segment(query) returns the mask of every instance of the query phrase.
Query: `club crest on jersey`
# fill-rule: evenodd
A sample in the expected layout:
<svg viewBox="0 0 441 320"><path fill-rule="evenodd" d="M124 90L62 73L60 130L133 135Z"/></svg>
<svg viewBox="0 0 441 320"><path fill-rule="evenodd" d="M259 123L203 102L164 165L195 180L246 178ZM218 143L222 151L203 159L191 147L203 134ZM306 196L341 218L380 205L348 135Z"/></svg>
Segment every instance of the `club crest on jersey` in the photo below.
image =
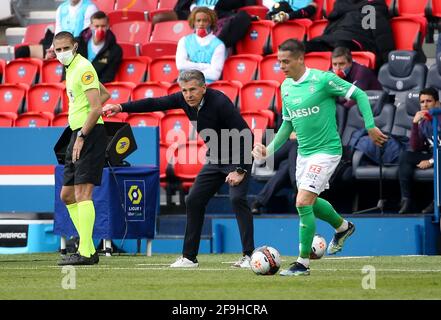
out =
<svg viewBox="0 0 441 320"><path fill-rule="evenodd" d="M73 92L72 90L68 90L67 93L68 96L70 101L73 102L74 102L75 98L74 97Z"/></svg>
<svg viewBox="0 0 441 320"><path fill-rule="evenodd" d="M309 89L309 91L312 95L316 90L314 86L310 86Z"/></svg>

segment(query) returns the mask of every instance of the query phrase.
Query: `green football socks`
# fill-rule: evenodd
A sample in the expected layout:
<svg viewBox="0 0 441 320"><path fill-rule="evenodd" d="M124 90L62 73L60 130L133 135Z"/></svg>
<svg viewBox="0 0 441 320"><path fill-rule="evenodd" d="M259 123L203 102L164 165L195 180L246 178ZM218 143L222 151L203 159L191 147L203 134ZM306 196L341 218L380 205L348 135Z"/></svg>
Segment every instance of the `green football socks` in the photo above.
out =
<svg viewBox="0 0 441 320"><path fill-rule="evenodd" d="M315 216L320 219L324 221L329 223L334 229L336 229L342 225L343 219L335 210L331 204L327 201L321 198L317 197L315 204L313 206L313 211Z"/></svg>
<svg viewBox="0 0 441 320"><path fill-rule="evenodd" d="M309 259L310 255L313 238L315 234L316 227L315 218L312 205L307 206L297 207L300 219L299 230L299 240L300 244L299 248L300 254L298 255L302 258Z"/></svg>

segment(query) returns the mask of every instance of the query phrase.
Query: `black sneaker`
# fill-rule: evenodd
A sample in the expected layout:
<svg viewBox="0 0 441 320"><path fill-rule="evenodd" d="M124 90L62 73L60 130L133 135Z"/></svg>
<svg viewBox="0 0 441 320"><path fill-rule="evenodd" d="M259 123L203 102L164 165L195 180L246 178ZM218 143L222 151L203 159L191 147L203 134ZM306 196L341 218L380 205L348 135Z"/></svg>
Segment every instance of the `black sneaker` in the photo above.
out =
<svg viewBox="0 0 441 320"><path fill-rule="evenodd" d="M91 255L91 259L93 260L93 264L98 264L99 262L99 255L97 249L93 255Z"/></svg>
<svg viewBox="0 0 441 320"><path fill-rule="evenodd" d="M422 212L423 214L427 214L434 213L434 201L432 201L427 207L422 210Z"/></svg>
<svg viewBox="0 0 441 320"><path fill-rule="evenodd" d="M280 273L281 276L305 276L310 275L310 268L305 266L302 264L298 262L293 262L295 263L292 263L290 268L286 270L282 270Z"/></svg>
<svg viewBox="0 0 441 320"><path fill-rule="evenodd" d="M260 202L256 201L254 202L253 203L251 207L251 211L253 215L258 215L262 213L261 210L261 209L263 206Z"/></svg>
<svg viewBox="0 0 441 320"><path fill-rule="evenodd" d="M59 266L70 265L93 265L94 263L92 256L90 257L86 257L82 256L78 253L75 253L68 257L68 258L60 260L58 263Z"/></svg>
<svg viewBox="0 0 441 320"><path fill-rule="evenodd" d="M329 244L327 250L328 255L332 255L342 250L343 245L346 239L353 234L355 230L355 226L352 222L348 222L348 229L345 231L337 233L335 233L333 238Z"/></svg>

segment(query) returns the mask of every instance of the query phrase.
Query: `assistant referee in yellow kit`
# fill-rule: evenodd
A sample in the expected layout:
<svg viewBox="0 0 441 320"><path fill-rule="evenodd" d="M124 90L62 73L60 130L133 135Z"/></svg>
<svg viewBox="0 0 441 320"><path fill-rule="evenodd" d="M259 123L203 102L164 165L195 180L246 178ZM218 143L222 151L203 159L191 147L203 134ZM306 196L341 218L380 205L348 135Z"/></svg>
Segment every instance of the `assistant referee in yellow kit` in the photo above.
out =
<svg viewBox="0 0 441 320"><path fill-rule="evenodd" d="M101 116L102 104L110 97L107 91L100 83L95 69L87 59L76 53L78 46L70 32L60 32L54 38L53 45L58 60L66 67L66 88L69 101L69 114L68 119L69 125L73 132L66 153L63 185L60 196L61 200L65 203L72 221L80 237L78 252L60 261L58 265L90 265L98 263L99 259L93 243L92 237L95 218L95 210L92 195L94 185L100 185L105 159L105 152L107 144L107 137Z"/></svg>

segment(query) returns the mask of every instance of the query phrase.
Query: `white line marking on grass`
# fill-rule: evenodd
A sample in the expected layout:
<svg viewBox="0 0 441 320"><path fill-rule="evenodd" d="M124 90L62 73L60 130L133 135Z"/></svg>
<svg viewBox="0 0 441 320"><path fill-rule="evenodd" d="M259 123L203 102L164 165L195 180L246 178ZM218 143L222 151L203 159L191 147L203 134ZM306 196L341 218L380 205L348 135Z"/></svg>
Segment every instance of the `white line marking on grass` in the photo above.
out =
<svg viewBox="0 0 441 320"><path fill-rule="evenodd" d="M338 260L355 259L359 259L370 258L374 258L374 256L348 256L344 257L326 257L323 259L328 260Z"/></svg>
<svg viewBox="0 0 441 320"><path fill-rule="evenodd" d="M412 269L376 269L377 272L405 272L412 273L437 272L441 272L441 270L435 269L420 269L416 270ZM337 268L332 269L328 269L324 268L316 269L313 268L314 271L331 271L335 272L344 271L354 271L358 272L362 269L355 268L353 269L341 268L335 269Z"/></svg>

